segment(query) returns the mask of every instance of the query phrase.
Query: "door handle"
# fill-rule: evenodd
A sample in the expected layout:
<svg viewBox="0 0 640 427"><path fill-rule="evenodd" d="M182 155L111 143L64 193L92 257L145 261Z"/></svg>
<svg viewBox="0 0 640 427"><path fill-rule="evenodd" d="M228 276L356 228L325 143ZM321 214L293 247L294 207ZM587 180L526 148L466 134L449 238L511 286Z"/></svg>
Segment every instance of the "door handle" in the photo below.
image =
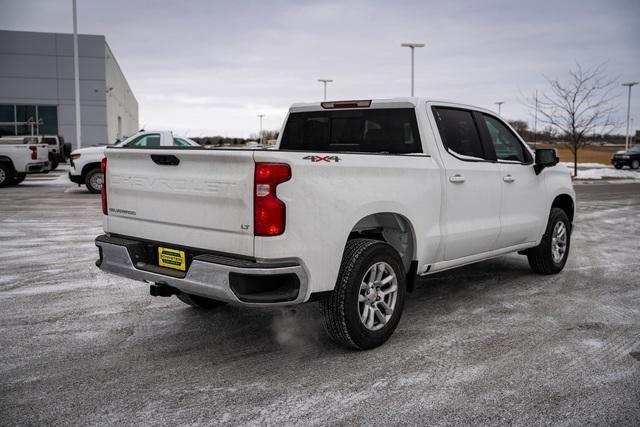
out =
<svg viewBox="0 0 640 427"><path fill-rule="evenodd" d="M449 181L452 183L462 183L466 181L466 178L463 176L459 174L455 174L449 178Z"/></svg>
<svg viewBox="0 0 640 427"><path fill-rule="evenodd" d="M510 183L515 181L515 178L511 175L509 174L503 177L503 181L506 182Z"/></svg>
<svg viewBox="0 0 640 427"><path fill-rule="evenodd" d="M172 155L160 155L152 154L150 157L156 164L166 166L177 166L180 162L178 158L176 156Z"/></svg>

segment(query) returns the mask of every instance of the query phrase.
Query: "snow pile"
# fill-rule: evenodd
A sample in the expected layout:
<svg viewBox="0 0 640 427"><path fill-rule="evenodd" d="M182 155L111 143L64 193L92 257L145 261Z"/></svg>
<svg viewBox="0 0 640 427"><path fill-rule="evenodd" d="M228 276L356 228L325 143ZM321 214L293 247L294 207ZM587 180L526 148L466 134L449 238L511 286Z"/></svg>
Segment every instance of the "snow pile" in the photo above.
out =
<svg viewBox="0 0 640 427"><path fill-rule="evenodd" d="M607 168L611 168L611 166L606 164L598 163L578 163L578 169L588 169ZM574 164L575 163L571 162L560 162L563 164L569 168L573 170Z"/></svg>
<svg viewBox="0 0 640 427"><path fill-rule="evenodd" d="M640 172L635 170L623 169L618 170L610 167L606 168L602 167L601 168L587 169L578 169L578 175L573 179L584 180L600 180L609 178L618 179L633 179L640 180Z"/></svg>

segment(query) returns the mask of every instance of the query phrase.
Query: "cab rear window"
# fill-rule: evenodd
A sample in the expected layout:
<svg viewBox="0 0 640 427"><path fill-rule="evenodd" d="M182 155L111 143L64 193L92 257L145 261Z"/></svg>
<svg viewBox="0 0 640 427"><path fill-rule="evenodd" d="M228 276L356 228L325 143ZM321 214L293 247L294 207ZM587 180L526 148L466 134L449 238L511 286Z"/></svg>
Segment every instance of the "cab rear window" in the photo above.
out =
<svg viewBox="0 0 640 427"><path fill-rule="evenodd" d="M280 145L280 150L325 151L334 152L358 152L400 154L422 153L422 149L414 109L383 109L324 111L291 113L288 118Z"/></svg>

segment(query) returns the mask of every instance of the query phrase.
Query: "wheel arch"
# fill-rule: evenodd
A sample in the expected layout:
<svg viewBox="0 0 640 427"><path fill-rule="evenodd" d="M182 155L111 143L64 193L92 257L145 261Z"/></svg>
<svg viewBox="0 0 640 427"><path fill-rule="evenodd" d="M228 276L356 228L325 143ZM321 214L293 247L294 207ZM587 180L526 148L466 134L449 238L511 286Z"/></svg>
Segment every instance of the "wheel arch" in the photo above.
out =
<svg viewBox="0 0 640 427"><path fill-rule="evenodd" d="M8 164L8 165L15 173L15 168L13 162L11 158L6 156L0 156L0 163Z"/></svg>
<svg viewBox="0 0 640 427"><path fill-rule="evenodd" d="M568 194L558 194L554 199L552 203L551 208L559 208L565 211L571 223L573 223L574 216L575 212L575 203L573 198Z"/></svg>
<svg viewBox="0 0 640 427"><path fill-rule="evenodd" d="M81 173L82 180L84 181L86 177L90 170L96 168L100 169L101 165L100 161L96 162L90 162L83 166Z"/></svg>
<svg viewBox="0 0 640 427"><path fill-rule="evenodd" d="M358 238L368 238L385 242L392 246L398 253L402 260L406 274L412 270L412 263L415 259L416 253L416 240L414 227L409 219L404 215L394 212L379 212L370 214L358 220L351 229L347 240Z"/></svg>

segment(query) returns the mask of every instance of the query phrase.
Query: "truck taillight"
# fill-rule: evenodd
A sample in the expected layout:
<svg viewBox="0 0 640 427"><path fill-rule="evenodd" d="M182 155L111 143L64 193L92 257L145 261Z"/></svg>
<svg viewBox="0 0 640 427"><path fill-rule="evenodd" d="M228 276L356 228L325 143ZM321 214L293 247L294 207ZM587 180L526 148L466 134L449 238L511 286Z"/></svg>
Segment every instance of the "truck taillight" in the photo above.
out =
<svg viewBox="0 0 640 427"><path fill-rule="evenodd" d="M29 148L31 151L31 159L33 160L37 160L37 147L35 146L29 146Z"/></svg>
<svg viewBox="0 0 640 427"><path fill-rule="evenodd" d="M101 164L102 180L101 195L102 207L102 211L104 215L108 215L107 196L107 184L106 180L107 176L107 161L106 157L102 159Z"/></svg>
<svg viewBox="0 0 640 427"><path fill-rule="evenodd" d="M277 198L276 189L278 184L288 181L291 177L291 170L289 165L281 163L256 163L255 167L254 210L254 234L257 236L274 236L282 234L285 230L286 214L286 207L283 201Z"/></svg>

